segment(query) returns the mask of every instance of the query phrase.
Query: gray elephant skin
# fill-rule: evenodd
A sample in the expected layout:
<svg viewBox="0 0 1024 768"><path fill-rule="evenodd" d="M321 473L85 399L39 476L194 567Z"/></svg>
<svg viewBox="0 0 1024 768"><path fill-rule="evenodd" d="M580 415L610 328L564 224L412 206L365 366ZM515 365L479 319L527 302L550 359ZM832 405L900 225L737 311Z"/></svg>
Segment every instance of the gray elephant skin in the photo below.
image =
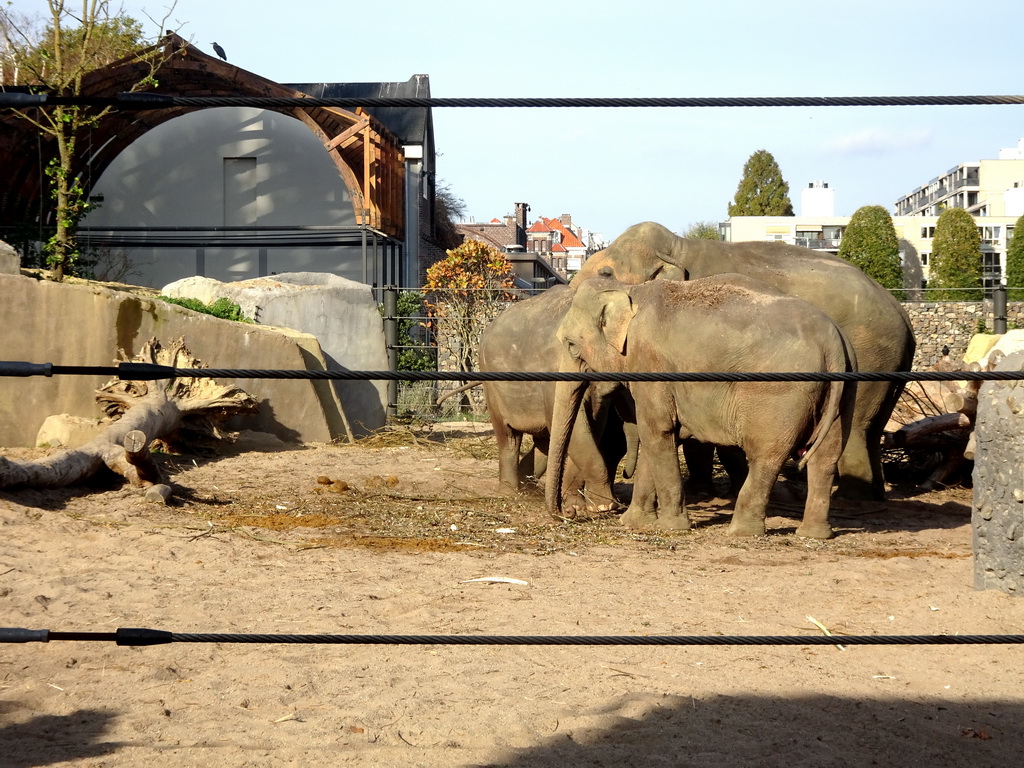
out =
<svg viewBox="0 0 1024 768"><path fill-rule="evenodd" d="M488 381L483 387L499 453L499 483L505 493L519 492L529 475L544 475L555 393L555 382ZM515 303L500 314L482 333L478 352L480 371L551 372L558 370L561 352L554 333L570 306L573 293L564 286L557 286L540 294ZM569 450L569 478L564 492L574 506L586 499L582 506L600 510L608 510L617 507L612 488L619 462L628 451L622 420L610 399L602 396L600 386L590 387ZM534 451L520 462L522 438L525 433L533 437ZM629 404L619 397L619 406L629 416ZM631 451L635 463L635 444Z"/></svg>
<svg viewBox="0 0 1024 768"><path fill-rule="evenodd" d="M842 334L826 316L806 302L744 275L729 274L686 282L656 281L630 285L608 278L593 278L578 285L569 311L557 330L564 371L669 372L848 371L853 367L852 351ZM733 535L763 535L769 494L785 461L793 455L807 470L808 494L798 536L830 538L829 504L836 467L844 445L852 413L854 389L841 382L631 382L641 445L632 502L622 520L625 525L688 530L677 450L679 440L692 437L704 442L743 449L750 468L737 497L729 533ZM554 516L560 516L561 479L568 442L583 389L579 382L557 383L547 483L547 505Z"/></svg>
<svg viewBox="0 0 1024 768"><path fill-rule="evenodd" d="M645 222L630 227L604 250L589 259L573 283L605 273L630 284L655 279L686 280L730 272L745 274L768 283L787 294L797 296L821 310L839 327L853 346L859 371L910 371L916 343L908 316L894 296L856 267L835 256L789 244L770 242L726 242L679 237L658 223ZM846 498L881 500L885 493L882 465L882 435L889 417L903 389L903 382L859 382L849 439L839 465L839 493Z"/></svg>

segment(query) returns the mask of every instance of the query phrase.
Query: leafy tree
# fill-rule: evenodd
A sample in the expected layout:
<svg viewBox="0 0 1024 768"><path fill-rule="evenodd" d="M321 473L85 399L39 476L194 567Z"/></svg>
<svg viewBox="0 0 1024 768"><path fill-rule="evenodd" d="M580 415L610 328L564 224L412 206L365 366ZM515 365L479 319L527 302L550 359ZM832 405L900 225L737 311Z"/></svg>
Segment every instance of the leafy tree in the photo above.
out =
<svg viewBox="0 0 1024 768"><path fill-rule="evenodd" d="M1006 256L1006 284L1010 289L1007 294L1008 301L1024 301L1024 214L1015 223L1013 236L1008 246Z"/></svg>
<svg viewBox="0 0 1024 768"><path fill-rule="evenodd" d="M424 302L440 345L447 346L457 370L470 371L475 369L474 353L478 346L480 332L498 313L503 305L514 298L510 291L514 286L514 278L510 262L503 254L492 247L475 240L468 240L457 248L447 251L447 257L431 266L427 271L423 290L426 297Z"/></svg>
<svg viewBox="0 0 1024 768"><path fill-rule="evenodd" d="M793 206L789 196L789 188L774 157L767 150L757 150L748 159L743 168L743 176L740 181L733 201L729 206L728 212L730 216L794 216Z"/></svg>
<svg viewBox="0 0 1024 768"><path fill-rule="evenodd" d="M891 217L884 207L878 205L862 206L853 214L842 238L838 255L858 268L889 290L901 301L904 297L904 282L897 235Z"/></svg>
<svg viewBox="0 0 1024 768"><path fill-rule="evenodd" d="M63 96L82 96L85 75L96 69L129 56L148 65L146 75L127 89L135 92L155 84L154 73L162 61L160 50L145 41L141 23L112 6L109 0L83 0L78 10L72 10L67 0L47 0L48 20L44 23L16 13L9 7L0 9L0 54L7 63L3 81L32 87L32 92ZM29 111L16 109L15 113L56 144L56 156L44 167L53 201L55 232L44 247L55 280L62 280L66 272L72 271L79 254L75 235L78 224L89 208L88 191L74 173L79 138L89 128L96 125L111 109L84 106L57 105ZM168 18L174 6L172 2L164 19Z"/></svg>
<svg viewBox="0 0 1024 768"><path fill-rule="evenodd" d="M718 240L720 239L718 227L717 223L713 221L699 221L691 224L684 232L682 236L689 239L699 239Z"/></svg>
<svg viewBox="0 0 1024 768"><path fill-rule="evenodd" d="M930 269L929 288L939 289L929 295L938 301L975 300L981 298L981 292L977 290L983 286L981 266L980 237L977 226L972 216L963 208L948 208L939 215L936 225Z"/></svg>

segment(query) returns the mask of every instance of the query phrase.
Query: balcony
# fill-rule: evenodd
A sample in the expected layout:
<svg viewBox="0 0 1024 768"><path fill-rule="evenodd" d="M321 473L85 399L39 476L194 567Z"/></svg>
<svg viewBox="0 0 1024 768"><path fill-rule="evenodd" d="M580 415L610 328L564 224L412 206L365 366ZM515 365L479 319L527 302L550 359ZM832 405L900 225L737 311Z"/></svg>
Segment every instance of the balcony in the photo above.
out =
<svg viewBox="0 0 1024 768"><path fill-rule="evenodd" d="M797 237L792 239L796 245L814 250L818 250L837 251L840 244L840 238L813 238Z"/></svg>

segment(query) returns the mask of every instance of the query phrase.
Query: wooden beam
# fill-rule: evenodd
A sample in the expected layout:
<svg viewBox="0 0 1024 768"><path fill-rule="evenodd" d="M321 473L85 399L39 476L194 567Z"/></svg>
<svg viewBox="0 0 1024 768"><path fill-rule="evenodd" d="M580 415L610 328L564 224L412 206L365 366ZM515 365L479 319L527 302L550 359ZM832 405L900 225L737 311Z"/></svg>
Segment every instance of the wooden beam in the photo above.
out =
<svg viewBox="0 0 1024 768"><path fill-rule="evenodd" d="M370 118L364 118L336 136L324 145L328 150L339 149L343 149L358 137L359 132L370 126Z"/></svg>

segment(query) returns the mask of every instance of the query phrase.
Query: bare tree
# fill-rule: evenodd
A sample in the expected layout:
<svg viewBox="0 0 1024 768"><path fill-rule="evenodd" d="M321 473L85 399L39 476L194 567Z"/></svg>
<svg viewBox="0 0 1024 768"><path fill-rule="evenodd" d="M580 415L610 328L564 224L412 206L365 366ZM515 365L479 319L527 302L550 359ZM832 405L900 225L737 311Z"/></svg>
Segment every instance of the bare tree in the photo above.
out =
<svg viewBox="0 0 1024 768"><path fill-rule="evenodd" d="M0 86L16 85L27 86L35 93L65 96L82 96L85 76L91 71L118 61L147 64L146 74L126 89L133 92L155 85L154 74L162 63L164 55L156 40L147 41L143 33L142 23L124 13L120 6L115 9L108 0L83 0L74 10L68 0L47 0L48 18L37 20L15 12L9 7L0 9L0 58L4 63ZM111 109L59 104L39 109L13 111L17 116L27 121L56 144L56 152L45 168L53 201L55 231L45 246L47 262L59 282L79 257L75 236L78 224L89 208L88 191L74 172L79 136L106 116ZM162 31L174 8L173 1L159 22L149 19Z"/></svg>

